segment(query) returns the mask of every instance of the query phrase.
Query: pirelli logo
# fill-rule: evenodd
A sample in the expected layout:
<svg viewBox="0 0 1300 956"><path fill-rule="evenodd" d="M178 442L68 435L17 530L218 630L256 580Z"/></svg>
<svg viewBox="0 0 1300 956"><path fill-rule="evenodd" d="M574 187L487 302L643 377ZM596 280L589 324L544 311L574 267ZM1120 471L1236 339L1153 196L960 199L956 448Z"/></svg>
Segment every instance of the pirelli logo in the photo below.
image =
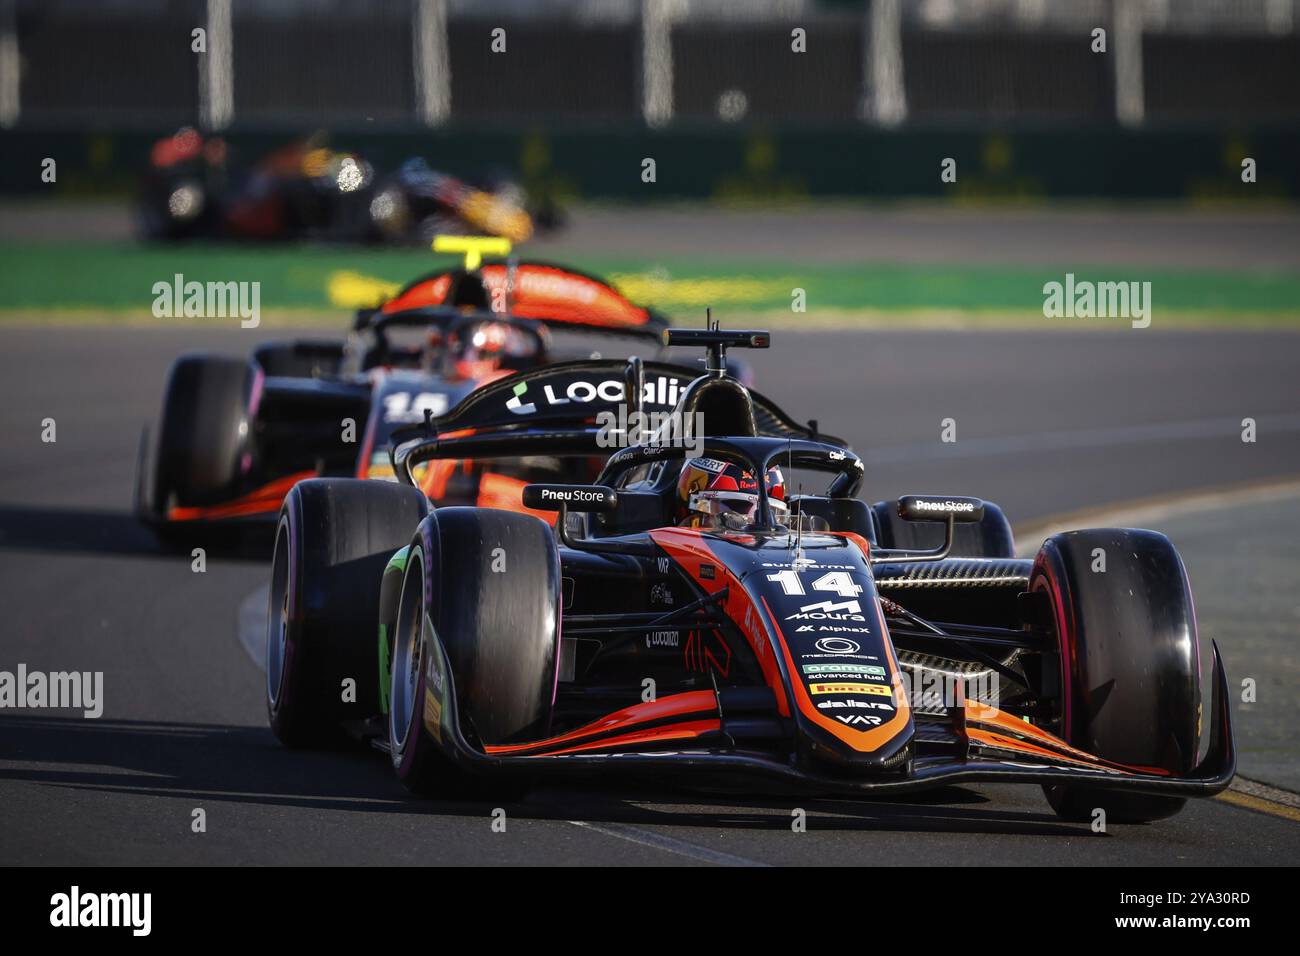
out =
<svg viewBox="0 0 1300 956"><path fill-rule="evenodd" d="M815 695L838 694L862 694L886 696L890 696L890 690L887 686L857 682L816 682L809 685L810 693Z"/></svg>

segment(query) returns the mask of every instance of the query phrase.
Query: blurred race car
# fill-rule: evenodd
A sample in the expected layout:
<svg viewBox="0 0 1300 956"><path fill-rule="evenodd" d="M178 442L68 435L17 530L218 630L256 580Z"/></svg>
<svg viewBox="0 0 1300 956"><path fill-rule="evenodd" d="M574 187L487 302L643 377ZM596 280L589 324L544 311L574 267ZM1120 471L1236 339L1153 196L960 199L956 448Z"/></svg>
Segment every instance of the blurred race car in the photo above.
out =
<svg viewBox="0 0 1300 956"><path fill-rule="evenodd" d="M856 497L865 469L845 442L796 421L726 373L726 348L769 346L767 332L671 329L668 342L708 348L705 374L659 363L585 361L518 373L487 384L446 415L395 434L391 454L400 484L317 479L296 485L281 510L273 560L268 619L266 685L270 725L284 744L297 747L334 739L345 729L387 750L400 781L416 793L497 799L544 775L637 771L659 780L673 774L750 794L757 788L857 795L900 794L966 782L1038 784L1065 819L1116 823L1155 820L1228 786L1235 768L1226 673L1214 648L1208 753L1200 758L1202 707L1198 642L1190 589L1180 559L1163 535L1130 529L1093 529L1053 535L1032 561L1016 559L1009 525L998 507L968 496L912 495L870 506ZM592 484L567 484L529 475L522 502L545 518L486 507L431 507L416 475L423 464L588 457L598 450L600 415L626 405L705 421L702 447L662 440L664 431L614 451ZM796 474L817 482L815 494L790 494ZM1107 555L1105 574L1092 572L1097 548ZM351 679L357 697L339 695Z"/></svg>
<svg viewBox="0 0 1300 956"><path fill-rule="evenodd" d="M225 228L223 202L228 190L227 173L227 146L220 137L205 138L193 128L185 128L172 135L159 140L152 147L148 168L142 178L137 206L137 218L140 233L148 239L178 239L219 236Z"/></svg>
<svg viewBox="0 0 1300 956"><path fill-rule="evenodd" d="M285 494L297 480L322 475L393 478L386 450L392 429L446 413L478 386L510 372L532 369L563 358L599 354L659 355L667 319L652 310L635 305L602 280L555 265L513 261L435 272L415 280L379 308L359 310L347 340L303 340L262 344L246 359L197 352L177 359L169 373L156 441L142 440L137 497L137 513L161 531L199 522L225 522L274 517ZM500 475L432 468L426 488L435 500L519 502L519 487ZM464 247L478 248L483 240L456 240Z"/></svg>
<svg viewBox="0 0 1300 956"><path fill-rule="evenodd" d="M397 172L379 185L369 203L371 238L395 242L426 244L439 234L477 233L504 237L514 242L523 242L531 237L536 227L553 228L559 223L558 213L550 206L530 212L523 189L506 176L494 176L483 182L471 184L433 169L421 157L406 161Z"/></svg>
<svg viewBox="0 0 1300 956"><path fill-rule="evenodd" d="M250 240L290 240L310 238L344 242L426 242L436 233L476 233L501 236L516 242L527 240L537 228L522 189L503 174L493 174L477 184L432 169L423 159L408 160L397 173L383 179L363 155L330 148L321 134L294 141L264 157L246 171L230 168L226 141L186 128L155 143L141 190L138 215L143 235L154 239L215 238ZM543 227L558 222L558 213L548 206L539 211Z"/></svg>

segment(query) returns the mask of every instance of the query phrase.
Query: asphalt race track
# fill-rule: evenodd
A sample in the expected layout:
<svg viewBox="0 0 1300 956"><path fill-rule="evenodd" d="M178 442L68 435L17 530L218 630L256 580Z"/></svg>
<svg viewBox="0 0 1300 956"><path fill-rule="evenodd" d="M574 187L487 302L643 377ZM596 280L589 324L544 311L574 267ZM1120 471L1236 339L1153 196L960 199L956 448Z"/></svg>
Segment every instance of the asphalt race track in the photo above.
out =
<svg viewBox="0 0 1300 956"><path fill-rule="evenodd" d="M105 713L95 721L67 711L4 712L0 721L0 863L349 864L409 863L684 864L1286 864L1300 854L1300 825L1218 800L1193 803L1177 818L1146 827L1112 826L1106 835L1056 820L1037 788L954 787L921 799L888 802L703 796L620 781L593 787L547 787L507 810L506 832L494 832L488 806L412 801L377 753L290 753L280 748L266 727L260 673L235 636L238 604L265 582L266 568L256 560L210 560L205 574L192 573L189 556L163 553L129 515L140 425L155 418L167 364L185 349L209 347L245 354L262 331L59 328L2 330L0 341L0 669L104 671ZM1123 330L1111 332L780 332L772 352L753 355L761 387L793 412L851 440L867 460L870 498L914 491L972 494L998 500L1017 524L1065 511L1217 485L1300 475L1300 335ZM1258 422L1258 442L1241 442L1241 419ZM956 420L957 442L939 442L944 418ZM45 418L57 420L57 442L40 441ZM791 832L795 807L807 811L807 832ZM195 807L206 813L206 833L190 829ZM1232 675L1231 641L1223 647Z"/></svg>

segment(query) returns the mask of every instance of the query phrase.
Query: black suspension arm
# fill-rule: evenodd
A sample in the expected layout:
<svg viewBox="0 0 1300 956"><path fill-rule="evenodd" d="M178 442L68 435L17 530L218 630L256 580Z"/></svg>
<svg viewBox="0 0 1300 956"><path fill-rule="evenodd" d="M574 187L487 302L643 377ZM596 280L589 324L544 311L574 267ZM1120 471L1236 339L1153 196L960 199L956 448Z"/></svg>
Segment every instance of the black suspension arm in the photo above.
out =
<svg viewBox="0 0 1300 956"><path fill-rule="evenodd" d="M893 600L880 595L879 599L882 609L887 616L907 620L928 633L951 642L971 657L1015 683L1029 690L1033 690L1024 677L966 641L949 633L911 612Z"/></svg>

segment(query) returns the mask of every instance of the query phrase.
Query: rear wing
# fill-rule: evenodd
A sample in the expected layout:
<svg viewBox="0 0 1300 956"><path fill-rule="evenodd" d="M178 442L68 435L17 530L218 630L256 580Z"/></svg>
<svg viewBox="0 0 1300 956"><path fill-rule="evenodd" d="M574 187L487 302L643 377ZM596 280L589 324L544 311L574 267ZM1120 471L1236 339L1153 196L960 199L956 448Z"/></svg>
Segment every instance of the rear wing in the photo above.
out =
<svg viewBox="0 0 1300 956"><path fill-rule="evenodd" d="M476 272L494 302L500 295L508 295L510 315L541 321L549 326L575 328L584 330L639 334L659 340L670 324L665 317L651 309L638 306L604 280L566 267L537 261L518 262L512 271L507 261L495 260L483 264ZM364 310L358 314L358 329L379 316L440 306L445 303L455 277L461 270L450 269L425 275L411 282L376 310Z"/></svg>
<svg viewBox="0 0 1300 956"><path fill-rule="evenodd" d="M559 363L510 375L476 389L445 415L392 432L390 454L400 475L402 462L445 456L442 450L454 445L457 457L485 457L494 454L545 454L610 453L595 441L601 421L631 412L626 399L630 363L614 360L586 360ZM699 377L698 370L662 362L644 362L641 366L642 393L639 410L650 415L671 412L688 385ZM815 423L799 424L765 396L750 390L759 436L819 441L847 448L845 440L819 432Z"/></svg>
<svg viewBox="0 0 1300 956"><path fill-rule="evenodd" d="M477 432L591 426L602 412L616 414L627 407L628 362L596 359L558 363L504 377L475 390L448 413L427 423L432 435L471 429ZM675 364L651 361L642 363L643 381L640 409L648 413L672 412L686 387L700 375L698 370ZM848 447L844 440L820 433L814 424L799 424L764 395L750 389L759 435L770 437L803 438Z"/></svg>

